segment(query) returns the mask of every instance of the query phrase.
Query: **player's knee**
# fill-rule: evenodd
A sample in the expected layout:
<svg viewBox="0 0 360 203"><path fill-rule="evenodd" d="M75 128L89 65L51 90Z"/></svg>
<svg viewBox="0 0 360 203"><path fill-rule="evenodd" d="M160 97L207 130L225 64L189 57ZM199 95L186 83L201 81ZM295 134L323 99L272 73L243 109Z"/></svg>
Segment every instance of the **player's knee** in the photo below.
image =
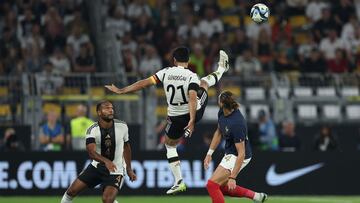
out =
<svg viewBox="0 0 360 203"><path fill-rule="evenodd" d="M102 199L103 203L113 203L115 199L115 197L113 195L105 194L102 196Z"/></svg>

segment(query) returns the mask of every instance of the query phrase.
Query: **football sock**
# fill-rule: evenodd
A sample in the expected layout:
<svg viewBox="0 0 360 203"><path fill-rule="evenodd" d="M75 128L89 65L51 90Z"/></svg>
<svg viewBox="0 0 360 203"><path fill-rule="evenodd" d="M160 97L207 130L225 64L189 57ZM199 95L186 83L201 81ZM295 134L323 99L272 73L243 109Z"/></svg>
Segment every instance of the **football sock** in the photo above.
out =
<svg viewBox="0 0 360 203"><path fill-rule="evenodd" d="M253 191L242 187L237 185L235 189L233 190L229 190L227 185L223 185L225 186L221 186L220 188L223 194L226 195L233 197L244 197L255 200L258 200L256 199L255 199L256 193Z"/></svg>
<svg viewBox="0 0 360 203"><path fill-rule="evenodd" d="M68 192L65 192L61 200L61 203L72 203L72 199L74 199L66 193Z"/></svg>
<svg viewBox="0 0 360 203"><path fill-rule="evenodd" d="M212 203L225 203L224 197L220 189L220 185L210 180L208 180L206 187L209 194L212 200Z"/></svg>
<svg viewBox="0 0 360 203"><path fill-rule="evenodd" d="M171 170L175 178L175 184L179 184L182 180L181 168L180 167L180 162L177 151L175 146L164 145L166 146L167 153L167 157L169 164Z"/></svg>
<svg viewBox="0 0 360 203"><path fill-rule="evenodd" d="M204 77L200 79L204 81L209 85L209 87L213 86L220 80L222 76L225 71L225 68L219 66L217 70L217 71L214 72L210 74L205 77Z"/></svg>

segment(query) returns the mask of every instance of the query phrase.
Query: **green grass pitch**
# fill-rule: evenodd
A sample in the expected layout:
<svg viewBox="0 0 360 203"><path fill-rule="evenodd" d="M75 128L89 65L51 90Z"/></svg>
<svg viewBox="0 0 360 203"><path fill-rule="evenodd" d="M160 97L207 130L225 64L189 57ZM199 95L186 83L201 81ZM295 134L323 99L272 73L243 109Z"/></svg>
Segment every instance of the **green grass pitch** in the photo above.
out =
<svg viewBox="0 0 360 203"><path fill-rule="evenodd" d="M267 202L268 203L360 203L360 196L271 196ZM186 196L176 196L170 197L166 196L156 197L123 197L119 196L117 199L119 203L179 203L211 203L210 199L209 197L201 196L192 197ZM0 197L0 203L60 203L61 197ZM90 197L80 197L73 200L73 203L101 203L101 198L96 196L92 196ZM251 203L252 201L246 199L230 198L226 198L225 203Z"/></svg>

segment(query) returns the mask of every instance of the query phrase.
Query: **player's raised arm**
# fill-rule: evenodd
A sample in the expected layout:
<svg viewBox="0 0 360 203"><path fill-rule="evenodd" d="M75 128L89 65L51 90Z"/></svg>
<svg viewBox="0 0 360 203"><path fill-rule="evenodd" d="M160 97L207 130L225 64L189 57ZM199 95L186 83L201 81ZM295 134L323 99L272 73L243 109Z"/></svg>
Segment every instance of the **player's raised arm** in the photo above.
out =
<svg viewBox="0 0 360 203"><path fill-rule="evenodd" d="M156 83L152 78L153 76L150 77L142 80L140 80L130 85L120 89L121 88L116 87L114 84L110 85L105 85L106 88L111 91L118 94L124 94L134 92L142 89L152 85L155 85Z"/></svg>
<svg viewBox="0 0 360 203"><path fill-rule="evenodd" d="M220 143L222 138L221 137L221 133L219 127L219 125L217 129L214 133L211 143L209 147L209 149L206 156L204 160L204 168L207 169L208 169L210 162L212 158L212 155L215 150Z"/></svg>

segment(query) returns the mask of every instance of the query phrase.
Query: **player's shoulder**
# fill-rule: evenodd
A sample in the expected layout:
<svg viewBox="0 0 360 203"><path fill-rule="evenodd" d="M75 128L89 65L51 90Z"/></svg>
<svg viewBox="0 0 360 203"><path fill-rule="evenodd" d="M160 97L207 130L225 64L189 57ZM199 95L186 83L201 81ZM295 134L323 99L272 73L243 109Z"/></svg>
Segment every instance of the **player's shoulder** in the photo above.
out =
<svg viewBox="0 0 360 203"><path fill-rule="evenodd" d="M114 119L114 125L125 126L127 126L127 123L125 121L117 119Z"/></svg>
<svg viewBox="0 0 360 203"><path fill-rule="evenodd" d="M86 132L86 134L90 134L94 128L95 128L99 127L98 122L94 122L91 126L89 126Z"/></svg>

